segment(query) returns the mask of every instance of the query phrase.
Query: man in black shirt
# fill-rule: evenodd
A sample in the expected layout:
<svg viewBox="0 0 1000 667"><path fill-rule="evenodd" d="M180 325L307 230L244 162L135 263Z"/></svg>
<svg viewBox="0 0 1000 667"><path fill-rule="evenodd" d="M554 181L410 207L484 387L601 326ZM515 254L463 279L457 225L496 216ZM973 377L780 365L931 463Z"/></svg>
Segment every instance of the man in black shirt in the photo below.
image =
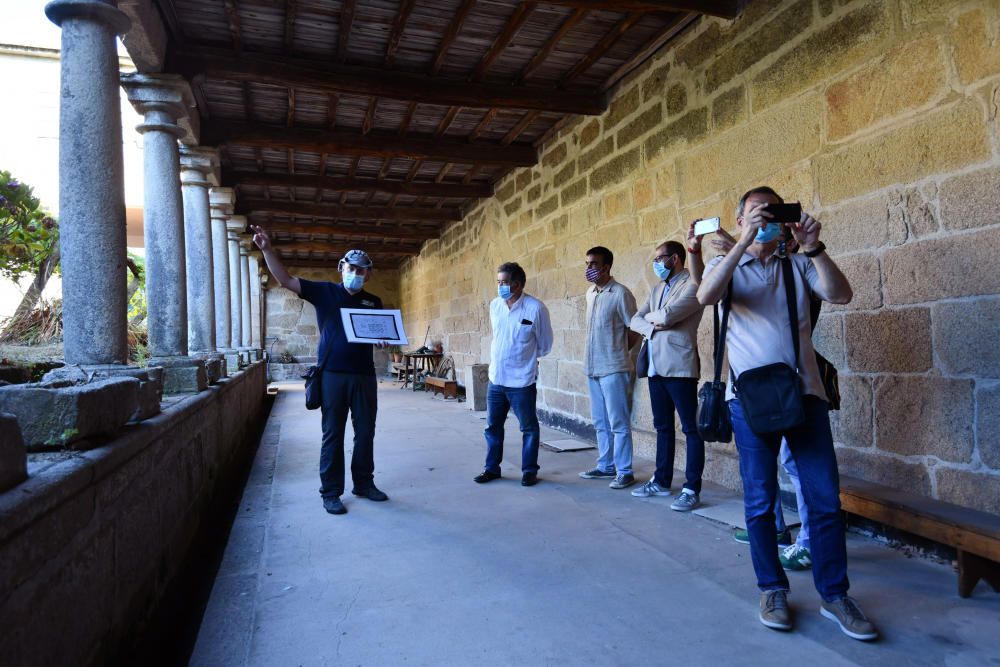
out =
<svg viewBox="0 0 1000 667"><path fill-rule="evenodd" d="M337 264L343 280L339 283L312 281L291 276L275 251L265 230L253 225L254 241L261 250L270 271L281 286L294 292L315 307L320 336L317 354L318 362L323 369L321 382L322 442L320 461L321 494L325 510L332 514L343 514L348 511L339 498L344 490L344 439L347 416L350 411L354 433L354 445L351 466L354 487L352 494L376 501L388 501L388 496L376 487L373 480L374 465L373 450L377 405L377 386L372 355L372 344L348 343L343 325L340 308L383 308L379 297L364 291L363 287L372 272L372 260L363 250L350 250Z"/></svg>

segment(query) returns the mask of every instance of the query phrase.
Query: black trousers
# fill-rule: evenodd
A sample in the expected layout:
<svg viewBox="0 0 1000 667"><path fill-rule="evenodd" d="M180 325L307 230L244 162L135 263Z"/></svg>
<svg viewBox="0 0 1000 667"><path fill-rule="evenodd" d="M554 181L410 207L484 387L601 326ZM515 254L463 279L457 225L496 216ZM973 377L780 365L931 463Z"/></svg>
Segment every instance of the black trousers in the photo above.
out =
<svg viewBox="0 0 1000 667"><path fill-rule="evenodd" d="M325 498L338 497L343 494L345 478L344 444L347 416L350 411L354 433L354 444L351 462L351 470L355 493L365 493L372 484L374 470L373 447L377 408L377 381L374 375L364 375L324 372L322 380L322 444L320 458L321 495Z"/></svg>

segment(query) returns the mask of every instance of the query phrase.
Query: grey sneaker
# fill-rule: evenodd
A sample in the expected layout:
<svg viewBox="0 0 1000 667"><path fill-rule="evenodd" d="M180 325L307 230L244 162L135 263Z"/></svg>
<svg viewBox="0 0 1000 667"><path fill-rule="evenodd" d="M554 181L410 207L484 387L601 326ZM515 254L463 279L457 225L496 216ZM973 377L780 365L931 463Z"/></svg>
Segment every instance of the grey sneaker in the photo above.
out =
<svg viewBox="0 0 1000 667"><path fill-rule="evenodd" d="M700 502L699 494L685 488L681 492L670 506L672 510L683 512L690 511L699 506Z"/></svg>
<svg viewBox="0 0 1000 667"><path fill-rule="evenodd" d="M339 497L332 497L328 498L323 498L323 504L324 508L329 514L341 515L347 513L347 509L343 504Z"/></svg>
<svg viewBox="0 0 1000 667"><path fill-rule="evenodd" d="M765 626L773 629L786 631L792 629L791 619L787 599L787 591L783 590L761 592L759 620Z"/></svg>
<svg viewBox="0 0 1000 667"><path fill-rule="evenodd" d="M603 471L598 468L595 468L591 470L579 473L579 477L585 479L615 479L617 474L615 470L613 469L607 472Z"/></svg>
<svg viewBox="0 0 1000 667"><path fill-rule="evenodd" d="M866 641L875 640L878 636L878 631L862 611L855 600L847 595L839 599L830 602L822 601L820 611L823 616L838 623L844 634L855 639Z"/></svg>
<svg viewBox="0 0 1000 667"><path fill-rule="evenodd" d="M632 491L631 495L635 497L648 497L659 496L668 497L671 495L669 489L661 486L653 478L648 481L639 488Z"/></svg>
<svg viewBox="0 0 1000 667"><path fill-rule="evenodd" d="M619 473L609 485L610 488L615 489L623 489L635 484L635 478L633 474L629 473Z"/></svg>

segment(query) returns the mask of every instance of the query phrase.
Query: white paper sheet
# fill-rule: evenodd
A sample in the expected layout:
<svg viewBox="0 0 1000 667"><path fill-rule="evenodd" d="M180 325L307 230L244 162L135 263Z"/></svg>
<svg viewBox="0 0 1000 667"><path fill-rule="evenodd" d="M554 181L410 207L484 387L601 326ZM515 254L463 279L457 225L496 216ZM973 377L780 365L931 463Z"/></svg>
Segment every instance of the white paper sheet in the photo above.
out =
<svg viewBox="0 0 1000 667"><path fill-rule="evenodd" d="M404 346L409 344L403 326L400 310L388 310L342 308L341 313L345 332L348 342L357 343L373 343L383 341L390 344Z"/></svg>

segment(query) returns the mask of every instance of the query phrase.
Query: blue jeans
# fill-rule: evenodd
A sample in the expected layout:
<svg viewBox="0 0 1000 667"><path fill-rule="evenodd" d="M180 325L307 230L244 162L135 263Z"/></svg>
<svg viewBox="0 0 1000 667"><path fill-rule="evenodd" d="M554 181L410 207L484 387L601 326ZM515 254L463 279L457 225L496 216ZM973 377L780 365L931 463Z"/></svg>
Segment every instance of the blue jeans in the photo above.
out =
<svg viewBox="0 0 1000 667"><path fill-rule="evenodd" d="M633 448L629 399L631 373L623 372L600 377L588 377L588 384L591 403L591 411L598 444L597 469L606 472L616 471L620 474L632 474Z"/></svg>
<svg viewBox="0 0 1000 667"><path fill-rule="evenodd" d="M508 412L512 409L519 422L522 438L522 473L537 472L539 468L537 461L540 437L540 430L536 412L536 399L537 393L535 384L524 387L509 387L497 385L490 382L488 386L487 401L487 425L484 431L487 448L485 471L499 474L503 455L504 427Z"/></svg>
<svg viewBox="0 0 1000 667"><path fill-rule="evenodd" d="M803 495L801 484L795 462L787 443L783 440L780 448L779 459L793 485L796 498L797 510L801 523L795 542L799 546L808 550L810 549L808 521L808 505ZM776 530L780 533L787 529L780 501L775 506Z"/></svg>
<svg viewBox="0 0 1000 667"><path fill-rule="evenodd" d="M669 488L672 482L675 451L675 429L674 410L679 415L683 432L686 437L686 447L685 488L697 493L701 491L705 454L704 443L697 430L697 378L671 378L650 376L648 383L654 426L657 434L656 457L654 480L662 487Z"/></svg>
<svg viewBox="0 0 1000 667"><path fill-rule="evenodd" d="M845 530L840 510L838 470L830 427L827 402L813 396L806 396L804 400L805 422L797 428L764 437L755 434L746 422L739 398L729 401L733 429L740 460L740 471L743 482L746 525L749 533L752 561L760 591L787 590L789 585L774 545L776 541L775 506L778 501L777 459L782 437L787 440L789 450L798 470L803 496L808 504L813 578L816 589L824 600L830 601L846 595L848 588Z"/></svg>

